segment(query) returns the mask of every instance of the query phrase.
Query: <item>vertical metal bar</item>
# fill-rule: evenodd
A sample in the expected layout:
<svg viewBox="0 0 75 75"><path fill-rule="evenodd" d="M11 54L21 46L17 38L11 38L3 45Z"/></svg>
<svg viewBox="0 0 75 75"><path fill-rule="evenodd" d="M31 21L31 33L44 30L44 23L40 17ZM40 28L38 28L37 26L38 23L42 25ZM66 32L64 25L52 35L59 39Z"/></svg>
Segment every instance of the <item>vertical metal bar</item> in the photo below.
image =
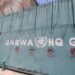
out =
<svg viewBox="0 0 75 75"><path fill-rule="evenodd" d="M37 7L36 5L35 17L34 28L34 32L36 37L36 30L37 18Z"/></svg>
<svg viewBox="0 0 75 75"><path fill-rule="evenodd" d="M12 9L12 4L13 0L12 0L10 8L13 14L12 13L11 20L11 24L9 29L9 33L11 30L13 21L14 13Z"/></svg>
<svg viewBox="0 0 75 75"><path fill-rule="evenodd" d="M75 19L74 17L75 17L74 11L74 7L73 0L71 0L71 5L72 11L73 23L73 28L75 28L75 21L74 23Z"/></svg>
<svg viewBox="0 0 75 75"><path fill-rule="evenodd" d="M19 31L21 34L22 28L24 17L24 9L22 3L20 3L20 4L22 8L22 13L21 20L21 24L18 26L20 27Z"/></svg>
<svg viewBox="0 0 75 75"><path fill-rule="evenodd" d="M53 27L53 0L52 1L52 12L51 23L51 31Z"/></svg>

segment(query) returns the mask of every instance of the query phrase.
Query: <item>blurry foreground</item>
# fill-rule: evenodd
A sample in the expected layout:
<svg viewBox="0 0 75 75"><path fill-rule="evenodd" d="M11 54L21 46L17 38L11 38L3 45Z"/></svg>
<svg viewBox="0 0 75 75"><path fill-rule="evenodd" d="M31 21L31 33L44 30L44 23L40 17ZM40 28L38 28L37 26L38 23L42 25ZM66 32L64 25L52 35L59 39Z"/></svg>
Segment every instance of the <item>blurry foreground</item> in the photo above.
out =
<svg viewBox="0 0 75 75"><path fill-rule="evenodd" d="M36 5L36 0L0 0L0 15L7 15L13 12L19 11L19 10L31 7Z"/></svg>
<svg viewBox="0 0 75 75"><path fill-rule="evenodd" d="M0 75L26 75L24 74L18 73L11 71L7 70L3 71L0 69Z"/></svg>

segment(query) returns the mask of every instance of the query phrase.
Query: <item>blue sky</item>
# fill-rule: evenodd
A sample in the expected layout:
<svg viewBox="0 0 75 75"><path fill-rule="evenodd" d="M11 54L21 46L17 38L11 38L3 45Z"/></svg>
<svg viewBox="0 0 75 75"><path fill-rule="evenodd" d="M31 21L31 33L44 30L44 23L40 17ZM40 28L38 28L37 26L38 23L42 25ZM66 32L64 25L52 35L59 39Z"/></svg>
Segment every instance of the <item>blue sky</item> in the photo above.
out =
<svg viewBox="0 0 75 75"><path fill-rule="evenodd" d="M52 2L52 0L42 0L37 0L38 4L46 4ZM53 1L57 1L55 0L53 0Z"/></svg>

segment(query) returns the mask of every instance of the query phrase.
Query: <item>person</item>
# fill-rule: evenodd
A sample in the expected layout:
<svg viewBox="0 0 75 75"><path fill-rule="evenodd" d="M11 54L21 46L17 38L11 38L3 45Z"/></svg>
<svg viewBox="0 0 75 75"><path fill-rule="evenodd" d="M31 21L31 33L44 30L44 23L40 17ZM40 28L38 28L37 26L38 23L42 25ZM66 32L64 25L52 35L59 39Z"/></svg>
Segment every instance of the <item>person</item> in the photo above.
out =
<svg viewBox="0 0 75 75"><path fill-rule="evenodd" d="M24 8L25 10L25 8L29 8L33 6L37 5L36 2L36 0L0 0L0 15L7 15L13 12L16 12Z"/></svg>
<svg viewBox="0 0 75 75"><path fill-rule="evenodd" d="M39 5L46 4L57 1L55 0L37 0L37 2Z"/></svg>

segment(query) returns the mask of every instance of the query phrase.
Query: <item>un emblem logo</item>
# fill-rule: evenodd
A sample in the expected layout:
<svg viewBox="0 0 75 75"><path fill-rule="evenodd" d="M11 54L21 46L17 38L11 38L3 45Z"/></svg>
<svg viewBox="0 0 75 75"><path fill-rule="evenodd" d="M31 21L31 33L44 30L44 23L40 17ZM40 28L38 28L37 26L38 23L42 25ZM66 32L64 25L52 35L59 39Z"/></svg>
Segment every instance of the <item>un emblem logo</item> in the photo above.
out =
<svg viewBox="0 0 75 75"><path fill-rule="evenodd" d="M47 37L38 37L36 38L35 39L35 43L37 47L45 47L47 44Z"/></svg>

